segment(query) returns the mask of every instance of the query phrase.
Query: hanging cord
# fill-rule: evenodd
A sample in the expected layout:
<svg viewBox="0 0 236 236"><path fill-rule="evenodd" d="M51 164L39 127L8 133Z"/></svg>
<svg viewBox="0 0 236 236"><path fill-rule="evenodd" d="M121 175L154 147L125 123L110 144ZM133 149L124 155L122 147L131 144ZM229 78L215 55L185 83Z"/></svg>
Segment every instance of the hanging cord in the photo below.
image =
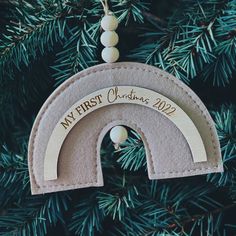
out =
<svg viewBox="0 0 236 236"><path fill-rule="evenodd" d="M109 11L108 0L100 0L101 3L103 7L105 14L106 15L110 14L109 13Z"/></svg>
<svg viewBox="0 0 236 236"><path fill-rule="evenodd" d="M102 33L100 41L105 48L102 51L102 58L105 62L110 63L116 62L119 58L119 50L115 47L119 40L119 38L116 32L114 31L117 29L119 21L111 11L109 11L108 0L100 0L101 3L103 7L105 15L102 18L100 24L101 22L101 28L102 28L104 32Z"/></svg>

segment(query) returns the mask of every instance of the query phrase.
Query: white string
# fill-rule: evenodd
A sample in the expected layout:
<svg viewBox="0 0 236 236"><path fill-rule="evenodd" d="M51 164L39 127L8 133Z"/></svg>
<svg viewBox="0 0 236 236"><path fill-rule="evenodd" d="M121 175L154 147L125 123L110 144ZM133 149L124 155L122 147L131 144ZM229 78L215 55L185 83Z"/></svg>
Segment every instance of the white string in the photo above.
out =
<svg viewBox="0 0 236 236"><path fill-rule="evenodd" d="M106 15L110 14L109 13L109 11L108 0L100 0L101 3L103 7L105 14Z"/></svg>

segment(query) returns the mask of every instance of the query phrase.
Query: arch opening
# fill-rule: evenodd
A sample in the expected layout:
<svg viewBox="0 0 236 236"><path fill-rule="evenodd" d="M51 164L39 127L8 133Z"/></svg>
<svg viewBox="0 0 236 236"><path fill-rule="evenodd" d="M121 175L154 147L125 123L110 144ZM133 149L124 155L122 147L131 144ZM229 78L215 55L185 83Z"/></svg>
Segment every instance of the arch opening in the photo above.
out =
<svg viewBox="0 0 236 236"><path fill-rule="evenodd" d="M137 172L148 173L147 177L149 176L149 172L152 173L153 171L150 164L151 152L148 146L148 141L145 135L137 125L127 121L118 120L110 123L104 127L99 136L97 144L97 159L99 160L102 172L105 170L105 172L114 173L114 168L118 173L122 170L122 174L126 170ZM125 142L120 145L119 149L116 149L109 136L110 131L113 127L119 125L126 127L128 131L128 138ZM136 155L132 155L133 152Z"/></svg>

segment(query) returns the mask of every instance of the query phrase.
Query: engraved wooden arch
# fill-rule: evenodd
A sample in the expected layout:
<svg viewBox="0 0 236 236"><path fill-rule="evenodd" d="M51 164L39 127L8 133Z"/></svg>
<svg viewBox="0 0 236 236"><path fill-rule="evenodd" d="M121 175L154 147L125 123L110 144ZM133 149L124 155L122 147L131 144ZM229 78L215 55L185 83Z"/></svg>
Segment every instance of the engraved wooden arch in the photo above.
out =
<svg viewBox="0 0 236 236"><path fill-rule="evenodd" d="M28 159L31 189L32 194L37 194L89 187L103 186L103 178L100 156L100 145L105 133L115 125L126 125L137 131L145 142L147 165L147 171L149 179L160 179L189 176L217 172L221 172L223 168L219 143L214 124L205 106L193 91L180 81L169 74L156 68L143 64L126 62L124 63L104 64L89 68L71 77L55 90L42 107L34 123L29 142Z"/></svg>
<svg viewBox="0 0 236 236"><path fill-rule="evenodd" d="M194 162L200 162L207 161L206 151L201 137L195 125L185 112L176 104L165 96L151 90L139 87L131 86L116 86L102 89L86 96L82 99L74 104L62 117L56 125L49 140L46 151L44 163L44 180L52 180L57 179L57 166L60 150L67 135L71 130L83 117L97 109L113 104L125 103L132 104L136 104L148 107L162 114L175 124L184 136L190 148Z"/></svg>

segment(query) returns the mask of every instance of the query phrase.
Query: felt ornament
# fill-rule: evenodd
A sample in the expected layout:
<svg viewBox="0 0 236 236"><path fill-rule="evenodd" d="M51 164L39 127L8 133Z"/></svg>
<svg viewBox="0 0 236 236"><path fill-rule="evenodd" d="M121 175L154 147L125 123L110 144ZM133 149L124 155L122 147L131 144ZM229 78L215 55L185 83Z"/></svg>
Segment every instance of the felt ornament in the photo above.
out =
<svg viewBox="0 0 236 236"><path fill-rule="evenodd" d="M78 73L70 78L58 87L44 103L34 123L29 142L28 159L32 194L37 194L89 187L103 186L103 179L100 155L100 147L105 134L110 131L111 140L116 144L124 142L127 138L128 134L125 126L133 129L140 135L145 147L148 175L149 179L162 179L197 175L223 171L222 161L219 142L212 118L204 105L195 93L190 88L173 76L155 67L139 63L125 62L109 63L118 60L119 52L115 47L118 37L114 31L117 27L118 22L114 15L110 13L106 1L104 5L105 16L101 23L104 30L109 32L102 36L101 41L105 47L102 56L107 63L92 67Z"/></svg>

